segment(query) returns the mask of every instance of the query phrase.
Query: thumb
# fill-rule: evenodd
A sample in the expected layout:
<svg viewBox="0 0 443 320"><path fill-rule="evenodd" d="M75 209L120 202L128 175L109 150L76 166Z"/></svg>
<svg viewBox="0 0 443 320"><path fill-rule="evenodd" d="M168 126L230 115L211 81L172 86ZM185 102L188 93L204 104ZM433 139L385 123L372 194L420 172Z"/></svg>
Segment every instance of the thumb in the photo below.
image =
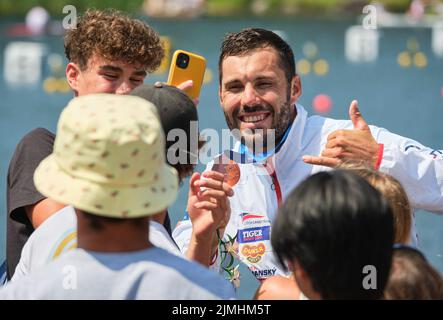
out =
<svg viewBox="0 0 443 320"><path fill-rule="evenodd" d="M350 105L349 110L349 116L353 124L354 128L354 129L361 130L369 130L369 128L366 122L360 112L358 106L358 102L357 100L353 100Z"/></svg>
<svg viewBox="0 0 443 320"><path fill-rule="evenodd" d="M200 177L200 173L196 172L194 173L193 173L190 179L189 196L189 197L194 196L196 196L200 191L200 187L196 186L195 187L195 182L199 180L201 176Z"/></svg>

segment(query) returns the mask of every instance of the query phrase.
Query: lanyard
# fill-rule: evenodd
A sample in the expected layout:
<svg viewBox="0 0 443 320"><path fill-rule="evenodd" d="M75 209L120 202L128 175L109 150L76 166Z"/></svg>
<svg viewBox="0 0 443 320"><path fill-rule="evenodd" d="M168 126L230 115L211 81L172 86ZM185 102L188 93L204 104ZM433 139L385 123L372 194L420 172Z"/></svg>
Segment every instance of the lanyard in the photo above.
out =
<svg viewBox="0 0 443 320"><path fill-rule="evenodd" d="M266 160L280 150L281 147L286 140L289 134L292 124L286 129L286 130L282 138L275 148L269 151L259 154L255 154L252 152L250 152L247 146L243 144L240 144L240 146L239 153L242 155L252 159L254 163L262 163L266 162Z"/></svg>

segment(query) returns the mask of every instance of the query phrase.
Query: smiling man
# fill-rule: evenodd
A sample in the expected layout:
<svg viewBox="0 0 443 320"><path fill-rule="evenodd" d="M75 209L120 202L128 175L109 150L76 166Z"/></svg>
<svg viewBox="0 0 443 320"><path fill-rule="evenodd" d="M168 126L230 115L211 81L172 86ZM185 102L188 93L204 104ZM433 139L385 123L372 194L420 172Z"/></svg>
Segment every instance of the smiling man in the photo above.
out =
<svg viewBox="0 0 443 320"><path fill-rule="evenodd" d="M251 55L235 55L237 48L227 48L222 59L224 65L220 67L220 81L224 81L220 88L220 99L228 125L231 130L239 129L246 145L253 146L256 140L267 142L268 129L275 129L275 138L280 141L286 130L294 120L296 116L296 110L291 107L301 94L300 78L289 70L295 70L294 59L280 59L276 50L271 47L265 47ZM274 67L281 64L281 68Z"/></svg>
<svg viewBox="0 0 443 320"><path fill-rule="evenodd" d="M233 149L222 155L231 157L221 165L218 160L227 158L219 157L207 165L207 170L220 170L227 175L226 182L232 185L235 195L230 198L231 216L224 233L223 247L244 262L258 279L262 280L274 275L287 275L275 260L270 241L271 226L278 209L291 191L309 175L337 165L344 160L362 160L372 167L379 168L397 178L404 186L414 207L436 212L443 213L443 153L426 147L415 141L391 133L384 129L367 125L359 111L356 100L352 102L349 110L350 120L337 120L316 116L308 117L306 110L297 102L302 92L300 77L296 74L294 55L289 45L275 33L262 29L247 29L227 35L222 44L219 62L219 92L220 100L229 128L236 131L235 135L239 140ZM187 250L192 228L191 220L183 220L172 234L183 252ZM231 261L223 257L212 262L215 267L223 266L223 261ZM276 137L273 146L264 143L269 135ZM231 179L230 173L235 173L237 179ZM237 244L231 245L231 239L236 239Z"/></svg>
<svg viewBox="0 0 443 320"><path fill-rule="evenodd" d="M69 62L66 68L66 74L67 80L76 97L94 93L105 93L128 94L136 87L142 84L148 72L154 71L159 65L164 55L164 51L158 35L152 28L142 21L131 18L115 10L88 10L78 21L77 27L66 31L64 42L66 56ZM20 257L21 250L30 235L45 219L65 206L45 197L36 190L32 179L34 172L40 161L52 152L55 135L42 127L32 131L23 137L17 146L9 166L7 186L7 205L8 209L7 232L7 264L8 280L12 277Z"/></svg>

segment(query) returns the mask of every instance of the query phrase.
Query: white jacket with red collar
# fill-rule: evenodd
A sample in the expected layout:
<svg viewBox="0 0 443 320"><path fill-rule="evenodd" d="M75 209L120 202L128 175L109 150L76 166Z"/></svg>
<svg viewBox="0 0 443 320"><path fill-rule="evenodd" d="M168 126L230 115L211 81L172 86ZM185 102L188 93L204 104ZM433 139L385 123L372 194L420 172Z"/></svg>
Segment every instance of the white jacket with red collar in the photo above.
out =
<svg viewBox="0 0 443 320"><path fill-rule="evenodd" d="M350 120L336 120L319 116L307 116L306 110L300 105L296 105L297 111L296 119L287 133L286 139L276 154L268 158L268 162L273 164L275 170L271 175L269 169L246 156L239 160L238 155L242 154L242 146L238 143L228 154L237 156L236 160L240 174L239 180L233 187L235 194L230 200L231 208L231 216L224 235L225 240L236 237L238 244L238 258L245 263L259 280L278 274L285 275L274 256L270 242L271 226L279 206L296 186L308 176L319 171L330 170L330 168L310 165L303 162L302 155L319 155L324 148L329 134L338 129L354 129ZM422 209L443 214L443 152L426 147L415 141L392 133L382 128L370 126L371 133L377 142L384 145L380 170L392 175L402 183L409 197L412 206L416 209ZM186 214L184 219L179 223L172 234L182 252L187 251L193 226ZM220 252L213 266L217 267L230 261ZM213 161L207 165L206 171L215 165ZM415 235L410 242L416 243Z"/></svg>

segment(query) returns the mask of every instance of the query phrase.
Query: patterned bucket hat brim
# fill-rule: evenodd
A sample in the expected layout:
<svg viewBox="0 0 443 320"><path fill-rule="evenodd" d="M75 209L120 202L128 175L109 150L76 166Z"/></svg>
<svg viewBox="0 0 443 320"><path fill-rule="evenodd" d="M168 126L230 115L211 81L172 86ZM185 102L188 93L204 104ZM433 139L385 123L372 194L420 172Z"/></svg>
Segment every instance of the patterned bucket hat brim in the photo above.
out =
<svg viewBox="0 0 443 320"><path fill-rule="evenodd" d="M34 182L38 191L56 201L98 215L116 218L133 218L151 215L163 211L176 200L178 187L178 178L177 171L166 163L164 153L165 145L164 136L155 106L144 99L132 96L122 96L111 94L93 94L73 99L63 111L59 120L53 153L42 161L34 173Z"/></svg>

